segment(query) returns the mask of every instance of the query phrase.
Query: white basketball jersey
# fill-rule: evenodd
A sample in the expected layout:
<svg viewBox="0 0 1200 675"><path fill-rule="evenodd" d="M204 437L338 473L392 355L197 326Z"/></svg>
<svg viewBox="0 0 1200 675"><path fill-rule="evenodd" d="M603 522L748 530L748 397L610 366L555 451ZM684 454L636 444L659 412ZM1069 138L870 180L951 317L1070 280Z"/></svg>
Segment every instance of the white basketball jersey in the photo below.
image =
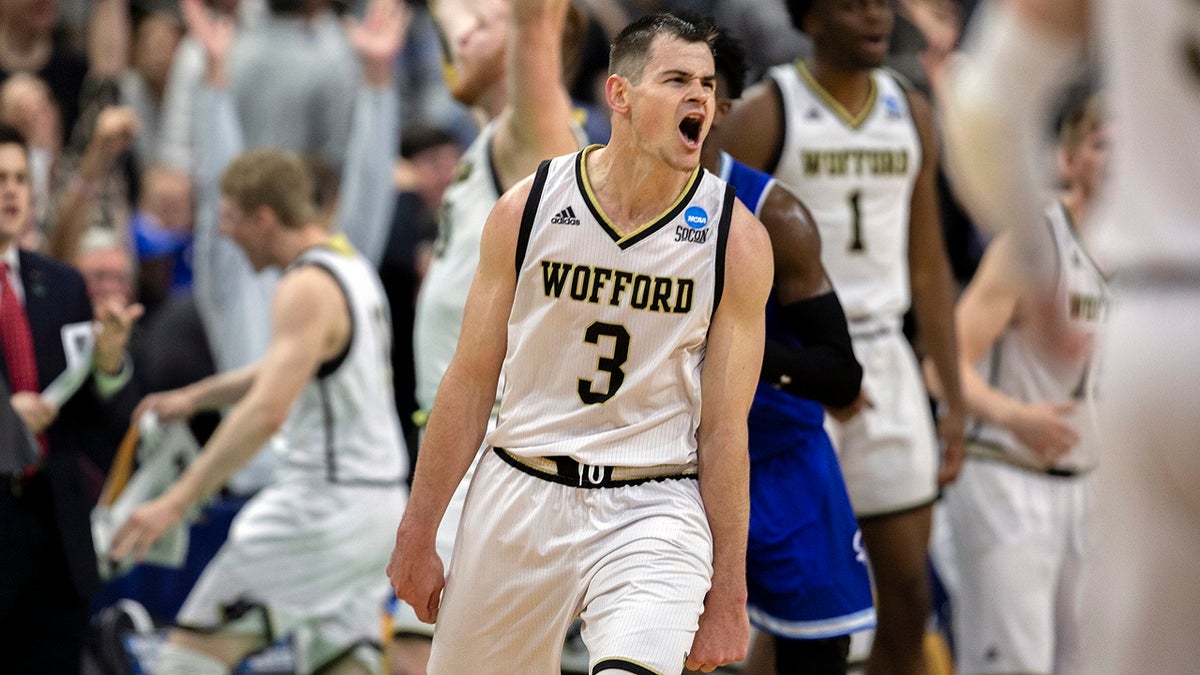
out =
<svg viewBox="0 0 1200 675"><path fill-rule="evenodd" d="M283 430L287 447L281 471L284 478L318 478L334 484L400 484L408 473L408 456L400 432L392 388L390 315L384 293L374 268L341 237L331 238L327 245L305 250L287 270L312 264L328 271L339 283L351 314L351 336L345 352L324 364L293 405Z"/></svg>
<svg viewBox="0 0 1200 675"><path fill-rule="evenodd" d="M701 404L701 373L711 318L719 302L724 278L724 254L734 197L726 183L698 167L673 205L658 217L626 235L619 232L597 204L585 168L586 156L594 147L546 162L539 168L523 218L516 262L518 274L514 303L509 320L504 388L497 427L488 437L488 443L520 456L569 456L584 464L623 466L694 465Z"/></svg>
<svg viewBox="0 0 1200 675"><path fill-rule="evenodd" d="M416 400L426 412L432 408L437 389L457 346L468 292L479 262L479 245L485 221L502 192L490 159L491 140L495 133L495 122L485 126L460 159L454 181L445 191L438 216L438 236L432 261L422 281L415 308L414 343Z"/></svg>
<svg viewBox="0 0 1200 675"><path fill-rule="evenodd" d="M1026 320L1010 325L995 343L989 355L976 365L980 373L996 389L1018 400L1029 402L1076 403L1076 412L1071 421L1082 441L1055 465L1059 469L1084 470L1094 467L1098 459L1095 412L1096 370L1091 350L1075 359L1048 355L1039 336L1046 328L1038 322ZM1109 304L1109 293L1105 276L1084 247L1066 209L1057 201L1044 212L1058 254L1057 295L1065 309L1072 328L1089 338L1094 345ZM1017 441L1011 432L997 425L975 420L969 428L969 438L1027 460L1035 459L1033 452Z"/></svg>
<svg viewBox="0 0 1200 675"><path fill-rule="evenodd" d="M438 387L457 347L468 293L479 261L480 242L485 221L504 190L492 164L490 151L496 128L494 121L485 126L460 159L454 181L445 191L438 216L438 236L432 261L422 281L415 310L414 343L416 399L422 409L428 411L432 408ZM572 129L582 148L586 143L583 128L573 124Z"/></svg>
<svg viewBox="0 0 1200 675"><path fill-rule="evenodd" d="M894 324L909 308L908 244L910 199L922 158L919 134L911 118L904 90L893 76L884 70L873 70L871 98L858 117L854 118L815 81L802 61L774 67L768 72L779 88L783 101L784 137L775 177L798 196L812 212L822 240L822 259L850 321L857 324L872 318Z"/></svg>
<svg viewBox="0 0 1200 675"><path fill-rule="evenodd" d="M1104 217L1098 220L1096 245L1098 258L1119 275L1126 269L1144 270L1150 277L1185 278L1194 283L1200 276L1200 159L1200 3L1196 0L1156 0L1152 2L1109 0L1100 2L1101 53L1106 60L1110 95L1106 96L1118 130L1114 141L1109 201Z"/></svg>

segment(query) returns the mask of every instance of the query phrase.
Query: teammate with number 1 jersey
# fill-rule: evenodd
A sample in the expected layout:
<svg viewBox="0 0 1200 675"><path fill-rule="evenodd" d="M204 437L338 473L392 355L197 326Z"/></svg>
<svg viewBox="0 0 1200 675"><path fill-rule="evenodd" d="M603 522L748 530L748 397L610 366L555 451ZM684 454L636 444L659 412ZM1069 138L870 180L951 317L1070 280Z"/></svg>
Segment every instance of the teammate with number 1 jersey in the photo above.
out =
<svg viewBox="0 0 1200 675"><path fill-rule="evenodd" d="M853 505L860 520L876 586L879 622L868 670L887 667L893 672L924 672L921 646L930 598L925 559L934 500L940 484L954 479L962 460L964 415L952 314L954 291L941 233L935 188L937 149L929 103L920 95L903 88L895 76L881 69L895 15L889 0L846 3L833 0L787 0L792 22L814 40L811 59L774 68L768 81L750 90L722 127L716 140L737 159L771 173L810 207L822 237L822 259L845 308L856 355L864 368L863 395L872 403L846 422L828 421ZM911 297L922 342L946 387L947 405L938 426L944 446L940 468L927 399L914 354L899 329Z"/></svg>

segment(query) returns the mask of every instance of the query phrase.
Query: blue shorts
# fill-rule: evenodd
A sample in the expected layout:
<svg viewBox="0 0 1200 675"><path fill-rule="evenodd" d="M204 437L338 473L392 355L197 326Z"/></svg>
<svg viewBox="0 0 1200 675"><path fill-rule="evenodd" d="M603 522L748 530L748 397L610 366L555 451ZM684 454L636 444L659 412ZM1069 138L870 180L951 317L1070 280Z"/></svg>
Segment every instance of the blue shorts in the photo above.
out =
<svg viewBox="0 0 1200 675"><path fill-rule="evenodd" d="M772 415L757 414L751 410L749 436L751 455L750 485L751 507L747 568L749 618L757 628L773 635L797 639L819 639L845 635L876 625L866 558L859 529L831 442L821 427L791 424Z"/></svg>

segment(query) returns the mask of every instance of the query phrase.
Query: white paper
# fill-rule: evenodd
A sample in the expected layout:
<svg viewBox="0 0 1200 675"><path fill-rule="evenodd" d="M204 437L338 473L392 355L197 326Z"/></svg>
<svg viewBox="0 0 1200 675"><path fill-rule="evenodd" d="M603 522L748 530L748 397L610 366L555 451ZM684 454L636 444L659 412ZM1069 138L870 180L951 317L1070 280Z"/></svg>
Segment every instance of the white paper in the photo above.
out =
<svg viewBox="0 0 1200 675"><path fill-rule="evenodd" d="M134 564L132 556L122 561L110 561L109 554L112 537L136 508L162 494L196 456L201 451L185 422L177 421L159 427L151 414L143 416L142 425L143 435L138 449L139 467L130 478L124 489L110 506L98 505L93 509L91 518L94 543L101 575L105 578L122 573ZM188 527L195 517L198 509L193 509L180 524L163 535L149 550L143 562L170 567L181 567L185 561L188 545Z"/></svg>
<svg viewBox="0 0 1200 675"><path fill-rule="evenodd" d="M91 371L93 350L95 345L95 338L92 321L64 325L61 330L64 353L66 357L66 368L45 389L41 395L44 400L55 407L59 407L73 396L88 378Z"/></svg>

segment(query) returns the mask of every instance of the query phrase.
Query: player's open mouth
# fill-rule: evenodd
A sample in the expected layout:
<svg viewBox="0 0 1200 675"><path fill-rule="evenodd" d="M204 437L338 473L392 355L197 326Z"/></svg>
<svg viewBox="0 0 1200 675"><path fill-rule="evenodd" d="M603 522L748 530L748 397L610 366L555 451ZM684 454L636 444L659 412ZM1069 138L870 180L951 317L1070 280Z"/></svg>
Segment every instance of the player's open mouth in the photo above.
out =
<svg viewBox="0 0 1200 675"><path fill-rule="evenodd" d="M703 116L696 114L689 114L680 122L679 127L681 134L688 145L692 147L698 147L700 144L700 138L703 126Z"/></svg>

